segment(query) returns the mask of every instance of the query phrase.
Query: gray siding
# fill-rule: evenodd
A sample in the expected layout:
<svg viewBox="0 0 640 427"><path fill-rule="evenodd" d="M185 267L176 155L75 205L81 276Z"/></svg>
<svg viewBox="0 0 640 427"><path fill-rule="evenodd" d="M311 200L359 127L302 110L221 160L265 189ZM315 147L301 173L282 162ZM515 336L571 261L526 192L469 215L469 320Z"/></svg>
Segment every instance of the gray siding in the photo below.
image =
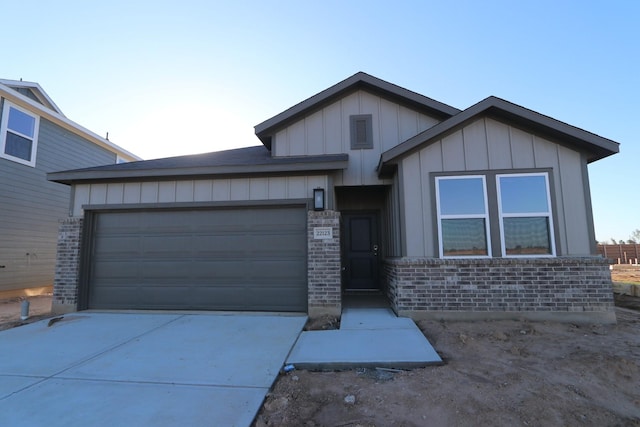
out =
<svg viewBox="0 0 640 427"><path fill-rule="evenodd" d="M115 163L115 153L112 153L60 128L47 120L40 118L40 124L35 169L0 157L0 198L2 205L0 212L0 224L2 236L0 240L0 265L6 266L0 270L0 291L49 286L53 284L57 235L59 220L68 216L70 191L68 186L47 181L46 173L55 171Z"/></svg>
<svg viewBox="0 0 640 427"><path fill-rule="evenodd" d="M308 199L312 198L313 189L319 187L328 189L328 176L296 176L292 177L239 178L150 182L116 183L104 184L100 183L75 185L72 212L72 216L79 217L83 215L82 205L91 205L153 204L179 202L221 202L302 199Z"/></svg>
<svg viewBox="0 0 640 427"><path fill-rule="evenodd" d="M294 123L276 133L272 149L273 155L277 157L345 153L349 154L349 167L335 175L335 185L376 185L391 184L390 180L382 180L377 177L376 169L381 153L390 149L409 138L437 124L439 120L399 105L379 96L361 90L353 93ZM372 115L373 148L351 150L350 115Z"/></svg>
<svg viewBox="0 0 640 427"><path fill-rule="evenodd" d="M483 118L469 124L436 142L404 158L399 169L402 174L402 197L405 208L403 214L406 255L418 257L436 257L436 237L434 232L435 216L433 201L434 196L430 176L431 172L455 172L512 169L552 168L551 180L554 186L556 227L559 239L556 243L558 255L582 256L591 254L591 244L587 230L592 226L589 220L589 207L585 196L583 167L585 162L580 153L553 142L489 118Z"/></svg>
<svg viewBox="0 0 640 427"><path fill-rule="evenodd" d="M401 223L400 192L399 193L400 185L398 175L396 174L393 184L390 188L385 201L385 213L384 217L385 221L383 225L382 232L386 234L384 253L390 257L398 257L402 256Z"/></svg>

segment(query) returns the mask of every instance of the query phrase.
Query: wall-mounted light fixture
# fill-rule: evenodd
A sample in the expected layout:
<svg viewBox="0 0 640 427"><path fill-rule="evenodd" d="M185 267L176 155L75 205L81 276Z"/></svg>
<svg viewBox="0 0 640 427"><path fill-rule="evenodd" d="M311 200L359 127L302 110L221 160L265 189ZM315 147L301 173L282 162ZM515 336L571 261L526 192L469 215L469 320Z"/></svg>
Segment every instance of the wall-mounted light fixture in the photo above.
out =
<svg viewBox="0 0 640 427"><path fill-rule="evenodd" d="M317 211L323 211L325 208L325 202L324 189L322 188L317 188L313 190L313 200L314 210Z"/></svg>

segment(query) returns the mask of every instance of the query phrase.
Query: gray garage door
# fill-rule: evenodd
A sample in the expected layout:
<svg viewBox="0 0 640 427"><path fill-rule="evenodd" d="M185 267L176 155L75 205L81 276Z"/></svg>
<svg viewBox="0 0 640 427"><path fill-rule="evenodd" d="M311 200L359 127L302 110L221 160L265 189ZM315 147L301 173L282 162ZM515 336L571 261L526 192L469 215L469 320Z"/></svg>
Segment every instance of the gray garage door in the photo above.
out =
<svg viewBox="0 0 640 427"><path fill-rule="evenodd" d="M306 210L301 208L261 208L234 209L129 211L95 213L93 223L88 277L87 308L114 309L159 309L307 311L306 232Z"/></svg>

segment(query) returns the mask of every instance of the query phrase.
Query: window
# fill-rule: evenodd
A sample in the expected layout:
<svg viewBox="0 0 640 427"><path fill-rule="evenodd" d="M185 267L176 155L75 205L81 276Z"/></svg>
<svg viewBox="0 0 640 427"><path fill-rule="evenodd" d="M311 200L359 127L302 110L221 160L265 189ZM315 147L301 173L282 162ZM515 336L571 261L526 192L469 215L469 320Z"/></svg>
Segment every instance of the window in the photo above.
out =
<svg viewBox="0 0 640 427"><path fill-rule="evenodd" d="M0 127L0 156L7 159L30 166L35 166L39 120L38 116L34 116L27 111L5 100Z"/></svg>
<svg viewBox="0 0 640 427"><path fill-rule="evenodd" d="M500 256L505 257L547 257L556 255L553 213L550 189L549 172L535 172L527 173L512 173L486 172L481 174L452 176L435 176L438 246L440 257L447 258Z"/></svg>
<svg viewBox="0 0 640 427"><path fill-rule="evenodd" d="M460 177L436 177L436 195L438 214L438 232L440 244L440 257L486 257L491 256L491 249L485 176L462 176Z"/></svg>
<svg viewBox="0 0 640 427"><path fill-rule="evenodd" d="M548 177L546 173L536 173L532 174L522 174L496 175L496 181L498 196L498 208L500 224L502 255L506 257L513 256L544 256L555 255L555 246L553 236L553 224L549 192Z"/></svg>
<svg viewBox="0 0 640 427"><path fill-rule="evenodd" d="M372 120L372 115L354 115L350 116L351 149L373 149L373 143Z"/></svg>

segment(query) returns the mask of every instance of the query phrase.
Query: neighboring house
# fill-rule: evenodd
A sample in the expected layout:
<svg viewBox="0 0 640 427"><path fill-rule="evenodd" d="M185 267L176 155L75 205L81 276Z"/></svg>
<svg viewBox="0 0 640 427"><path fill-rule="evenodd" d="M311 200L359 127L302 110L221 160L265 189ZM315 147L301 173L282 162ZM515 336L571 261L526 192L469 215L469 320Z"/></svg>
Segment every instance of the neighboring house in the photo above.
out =
<svg viewBox="0 0 640 427"><path fill-rule="evenodd" d="M462 111L360 72L254 127L262 146L48 174L50 180L72 186L72 213L62 226L53 307L58 312L88 309L170 309L307 311L311 317L327 314L340 315L344 295L384 294L397 314L417 318L517 318L615 321L608 264L596 253L587 164L618 152L617 143L492 96Z"/></svg>
<svg viewBox="0 0 640 427"><path fill-rule="evenodd" d="M52 289L55 265L59 220L69 214L70 187L47 181L46 173L63 169L113 164L119 161L139 160L139 158L67 119L55 104L37 83L8 80L0 80L0 234L0 298L37 294Z"/></svg>

